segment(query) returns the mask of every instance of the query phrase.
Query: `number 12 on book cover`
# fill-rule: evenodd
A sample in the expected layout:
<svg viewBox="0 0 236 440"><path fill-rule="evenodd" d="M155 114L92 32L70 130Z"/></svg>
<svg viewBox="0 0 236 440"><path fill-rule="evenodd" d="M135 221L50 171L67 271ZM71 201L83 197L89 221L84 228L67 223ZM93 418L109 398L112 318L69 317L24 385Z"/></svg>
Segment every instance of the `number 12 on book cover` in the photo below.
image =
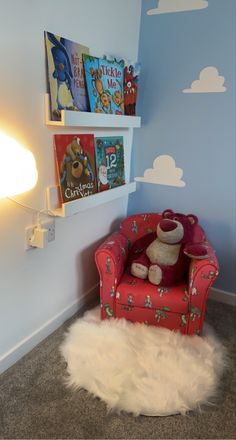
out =
<svg viewBox="0 0 236 440"><path fill-rule="evenodd" d="M119 186L125 184L124 156L123 137L95 137L95 150L96 164L97 174L98 190L99 192Z"/></svg>

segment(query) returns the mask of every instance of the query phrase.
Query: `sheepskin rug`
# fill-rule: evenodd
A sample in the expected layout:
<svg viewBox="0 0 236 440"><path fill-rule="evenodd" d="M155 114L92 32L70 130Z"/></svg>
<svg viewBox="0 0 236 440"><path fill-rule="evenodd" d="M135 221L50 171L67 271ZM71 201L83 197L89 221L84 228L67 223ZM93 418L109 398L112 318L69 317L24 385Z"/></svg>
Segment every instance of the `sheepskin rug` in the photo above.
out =
<svg viewBox="0 0 236 440"><path fill-rule="evenodd" d="M204 337L194 336L185 336L167 329L131 323L123 319L115 319L100 321L99 307L88 312L71 326L60 349L67 363L68 377L66 381L69 386L85 389L105 402L109 410L124 411L129 412L135 415L162 416L180 413L184 414L188 411L199 408L201 404L206 403L215 395L225 363L225 349L214 335L210 327L205 327Z"/></svg>

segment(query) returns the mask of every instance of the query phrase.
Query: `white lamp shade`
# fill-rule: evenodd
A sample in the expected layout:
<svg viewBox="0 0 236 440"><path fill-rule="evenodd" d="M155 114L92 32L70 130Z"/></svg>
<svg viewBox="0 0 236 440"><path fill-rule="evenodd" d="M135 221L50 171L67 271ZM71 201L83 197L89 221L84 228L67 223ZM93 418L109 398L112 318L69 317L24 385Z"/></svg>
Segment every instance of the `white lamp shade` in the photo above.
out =
<svg viewBox="0 0 236 440"><path fill-rule="evenodd" d="M9 197L25 192L33 188L37 184L38 174L35 159L31 152L23 147L14 139L1 132L0 133L0 198Z"/></svg>

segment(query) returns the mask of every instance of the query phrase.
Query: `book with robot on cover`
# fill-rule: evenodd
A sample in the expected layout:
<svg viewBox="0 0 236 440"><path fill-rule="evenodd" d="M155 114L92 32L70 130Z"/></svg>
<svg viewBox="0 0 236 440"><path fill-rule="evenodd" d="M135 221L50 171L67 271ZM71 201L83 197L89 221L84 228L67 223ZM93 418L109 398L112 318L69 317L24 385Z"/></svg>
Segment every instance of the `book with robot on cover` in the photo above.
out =
<svg viewBox="0 0 236 440"><path fill-rule="evenodd" d="M90 134L66 134L58 135L54 135L54 143L59 182L62 203L65 203L70 201L88 196L97 192L97 183L95 167L94 140L94 135Z"/></svg>
<svg viewBox="0 0 236 440"><path fill-rule="evenodd" d="M95 145L95 150L96 164L97 174L98 192L110 189L125 184L124 156L123 137L121 136L114 136L112 137L97 137L94 139Z"/></svg>
<svg viewBox="0 0 236 440"><path fill-rule="evenodd" d="M47 86L50 99L51 120L61 120L61 110L65 109L77 111L89 111L89 102L85 82L83 62L82 57L82 53L89 53L89 48L80 44L54 34L44 31L46 55L47 81Z"/></svg>
<svg viewBox="0 0 236 440"><path fill-rule="evenodd" d="M141 66L140 63L136 63L127 61L125 60L121 60L124 64L124 101L125 113L126 115L135 116L136 114L137 95L138 91L138 86Z"/></svg>

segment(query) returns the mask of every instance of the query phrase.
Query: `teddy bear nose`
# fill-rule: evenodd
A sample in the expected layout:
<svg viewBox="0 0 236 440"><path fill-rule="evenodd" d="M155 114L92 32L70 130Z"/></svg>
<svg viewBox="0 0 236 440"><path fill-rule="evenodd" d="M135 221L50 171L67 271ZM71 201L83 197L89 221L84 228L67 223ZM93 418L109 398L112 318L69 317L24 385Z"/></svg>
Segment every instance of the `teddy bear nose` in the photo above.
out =
<svg viewBox="0 0 236 440"><path fill-rule="evenodd" d="M160 227L162 231L167 232L171 231L177 228L177 224L174 221L166 219L164 219L160 221Z"/></svg>
<svg viewBox="0 0 236 440"><path fill-rule="evenodd" d="M76 168L74 169L78 168L79 164L79 162L78 161L74 161L73 164L73 168Z"/></svg>

